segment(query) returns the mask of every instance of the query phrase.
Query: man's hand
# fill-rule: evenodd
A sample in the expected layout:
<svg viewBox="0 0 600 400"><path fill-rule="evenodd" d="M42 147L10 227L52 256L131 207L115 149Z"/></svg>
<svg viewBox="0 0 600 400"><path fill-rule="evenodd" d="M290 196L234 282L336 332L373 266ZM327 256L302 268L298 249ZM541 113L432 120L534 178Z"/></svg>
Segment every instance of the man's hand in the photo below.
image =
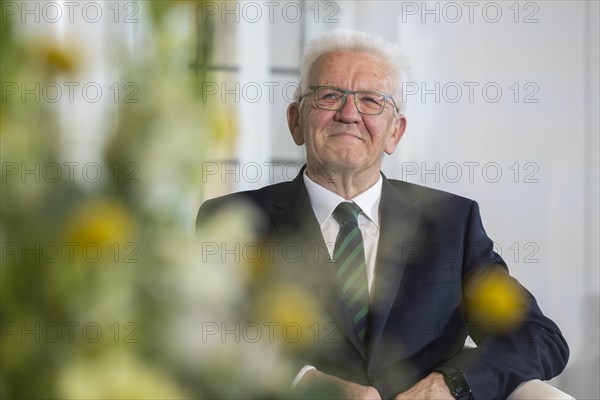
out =
<svg viewBox="0 0 600 400"><path fill-rule="evenodd" d="M363 386L359 384L341 379L331 375L326 374L317 370L311 370L306 372L299 382L296 388L299 389L303 386L309 386L315 384L330 384L338 388L342 395L343 400L344 399L382 400L377 390L373 387L367 386Z"/></svg>
<svg viewBox="0 0 600 400"><path fill-rule="evenodd" d="M426 400L454 400L454 398L451 394L449 389L445 383L443 375L439 373L434 372L418 382L408 390L396 396L394 400L415 400L419 399Z"/></svg>

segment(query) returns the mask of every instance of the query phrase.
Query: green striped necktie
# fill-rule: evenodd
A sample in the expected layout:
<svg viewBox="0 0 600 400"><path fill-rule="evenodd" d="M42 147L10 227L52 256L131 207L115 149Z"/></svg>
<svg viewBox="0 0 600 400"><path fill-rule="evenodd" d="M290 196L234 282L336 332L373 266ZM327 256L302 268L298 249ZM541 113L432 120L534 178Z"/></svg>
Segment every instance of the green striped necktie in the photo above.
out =
<svg viewBox="0 0 600 400"><path fill-rule="evenodd" d="M334 256L336 271L346 302L353 320L355 331L361 341L364 345L369 305L369 300L367 274L363 240L358 224L358 216L361 210L355 203L341 202L334 211L333 216L340 225L340 230L335 243Z"/></svg>

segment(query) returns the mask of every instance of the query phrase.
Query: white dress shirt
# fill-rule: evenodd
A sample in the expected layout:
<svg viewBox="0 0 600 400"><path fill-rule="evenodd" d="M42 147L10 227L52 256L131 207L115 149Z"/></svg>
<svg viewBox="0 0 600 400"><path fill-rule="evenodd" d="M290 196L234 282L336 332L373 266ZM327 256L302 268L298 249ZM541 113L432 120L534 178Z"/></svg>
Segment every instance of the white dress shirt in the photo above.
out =
<svg viewBox="0 0 600 400"><path fill-rule="evenodd" d="M363 239L367 270L368 288L370 297L372 300L372 285L375 273L375 264L380 231L379 214L379 206L383 181L380 174L378 181L369 189L350 200L360 207L361 211L358 217L358 223ZM346 200L335 193L319 185L310 179L305 172L303 176L304 183L308 193L310 202L317 219L330 256L333 257L333 251L340 226L332 214L338 205Z"/></svg>
<svg viewBox="0 0 600 400"><path fill-rule="evenodd" d="M380 231L379 208L383 180L380 173L378 181L364 192L350 200L360 207L361 211L358 217L358 223L363 239L367 270L367 276L369 296L371 300L373 296L372 287L375 274L375 264ZM332 214L339 204L347 200L311 180L305 171L303 175L303 180L308 193L311 206L318 221L323 237L331 258L333 258L333 252L340 225L335 219ZM292 388L296 386L305 373L316 368L310 365L305 365L296 376L292 384Z"/></svg>

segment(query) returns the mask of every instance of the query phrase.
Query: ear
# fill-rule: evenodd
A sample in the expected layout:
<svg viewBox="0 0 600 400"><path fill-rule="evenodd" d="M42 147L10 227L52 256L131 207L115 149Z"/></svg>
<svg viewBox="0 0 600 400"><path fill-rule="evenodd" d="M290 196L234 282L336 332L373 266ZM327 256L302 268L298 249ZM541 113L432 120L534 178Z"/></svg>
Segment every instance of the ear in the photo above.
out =
<svg viewBox="0 0 600 400"><path fill-rule="evenodd" d="M384 150L386 154L391 155L395 150L406 129L407 123L406 117L400 113L395 119L394 124L394 129L391 136L387 140L385 145Z"/></svg>
<svg viewBox="0 0 600 400"><path fill-rule="evenodd" d="M295 143L299 146L304 145L304 138L302 130L300 126L300 103L294 102L289 105L287 109L287 117L288 127Z"/></svg>

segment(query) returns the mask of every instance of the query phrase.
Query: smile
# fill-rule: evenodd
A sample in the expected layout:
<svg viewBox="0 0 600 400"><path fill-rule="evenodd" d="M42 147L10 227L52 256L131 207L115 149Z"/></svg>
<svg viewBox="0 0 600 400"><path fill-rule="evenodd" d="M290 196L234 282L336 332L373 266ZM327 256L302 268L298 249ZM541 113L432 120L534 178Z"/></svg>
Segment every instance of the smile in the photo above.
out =
<svg viewBox="0 0 600 400"><path fill-rule="evenodd" d="M360 135L349 133L337 133L329 135L329 137L349 138L352 138L357 140L364 141L364 139L359 136Z"/></svg>

